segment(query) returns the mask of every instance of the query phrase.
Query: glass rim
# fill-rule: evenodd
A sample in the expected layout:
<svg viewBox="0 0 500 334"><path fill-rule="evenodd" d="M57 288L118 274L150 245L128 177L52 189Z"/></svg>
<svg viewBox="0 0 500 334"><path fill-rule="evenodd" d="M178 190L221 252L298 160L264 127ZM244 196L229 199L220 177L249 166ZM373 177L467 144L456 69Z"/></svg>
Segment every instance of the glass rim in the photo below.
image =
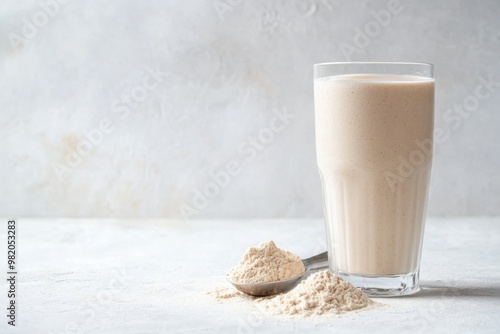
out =
<svg viewBox="0 0 500 334"><path fill-rule="evenodd" d="M420 66L425 66L434 67L434 64L430 63L418 62L388 62L368 61L350 61L346 62L325 62L317 63L312 66L317 67L317 66L336 65L399 65Z"/></svg>

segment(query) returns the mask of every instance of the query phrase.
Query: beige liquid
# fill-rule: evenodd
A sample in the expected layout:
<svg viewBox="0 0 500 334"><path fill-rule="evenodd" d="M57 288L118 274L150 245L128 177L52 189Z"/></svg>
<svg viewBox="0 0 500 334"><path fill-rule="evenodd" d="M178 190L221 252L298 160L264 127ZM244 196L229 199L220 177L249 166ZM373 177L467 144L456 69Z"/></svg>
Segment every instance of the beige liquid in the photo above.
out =
<svg viewBox="0 0 500 334"><path fill-rule="evenodd" d="M419 260L422 240L432 156L433 121L434 105L434 80L425 77L384 75L344 75L316 79L314 83L316 142L318 165L322 181L331 267L335 272L363 275L400 275L416 272ZM401 167L401 161L411 159L410 168ZM427 150L421 148L416 142L428 143Z"/></svg>

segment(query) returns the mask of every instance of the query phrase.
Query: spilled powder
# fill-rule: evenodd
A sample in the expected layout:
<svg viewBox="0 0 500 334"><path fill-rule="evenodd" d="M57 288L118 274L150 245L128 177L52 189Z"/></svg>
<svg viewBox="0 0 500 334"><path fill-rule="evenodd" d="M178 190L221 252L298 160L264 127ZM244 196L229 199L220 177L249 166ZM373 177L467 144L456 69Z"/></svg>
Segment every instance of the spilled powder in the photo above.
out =
<svg viewBox="0 0 500 334"><path fill-rule="evenodd" d="M272 240L261 244L256 247L251 247L245 254L241 262L229 271L228 278L232 281L242 283L263 283L284 280L304 274L305 269L301 260L298 256L290 252L278 248Z"/></svg>
<svg viewBox="0 0 500 334"><path fill-rule="evenodd" d="M255 297L244 294L231 287L224 287L208 292L208 294L220 302L255 303L259 303L259 308L269 312L270 315L289 316L296 318L313 318L340 315L341 314L366 308L378 305L370 299L359 289L327 270L322 270L311 275L292 290L286 293L278 295L266 297Z"/></svg>
<svg viewBox="0 0 500 334"><path fill-rule="evenodd" d="M313 274L288 293L282 294L270 299L266 304L266 308L276 315L287 315L307 317L324 315L329 314L338 314L361 309L371 305L374 303L359 289L327 270L324 270Z"/></svg>
<svg viewBox="0 0 500 334"><path fill-rule="evenodd" d="M214 290L208 292L207 294L212 296L216 299L219 300L232 299L238 297L244 297L245 295L245 294L233 288L221 287L223 288L218 288ZM254 298L252 297L247 295L250 298Z"/></svg>

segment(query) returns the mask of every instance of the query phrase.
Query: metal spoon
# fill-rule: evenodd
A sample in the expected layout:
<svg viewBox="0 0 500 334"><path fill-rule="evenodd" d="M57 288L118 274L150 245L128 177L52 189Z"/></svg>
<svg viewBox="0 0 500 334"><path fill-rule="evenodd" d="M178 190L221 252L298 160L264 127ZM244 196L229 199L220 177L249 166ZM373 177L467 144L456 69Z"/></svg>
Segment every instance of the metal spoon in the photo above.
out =
<svg viewBox="0 0 500 334"><path fill-rule="evenodd" d="M303 274L286 280L263 283L240 283L231 281L227 276L227 280L238 290L244 293L254 296L268 296L286 292L292 289L302 280L306 273L310 273L310 270L319 269L323 269L328 267L328 256L327 251L309 258L301 260L305 268L305 270Z"/></svg>

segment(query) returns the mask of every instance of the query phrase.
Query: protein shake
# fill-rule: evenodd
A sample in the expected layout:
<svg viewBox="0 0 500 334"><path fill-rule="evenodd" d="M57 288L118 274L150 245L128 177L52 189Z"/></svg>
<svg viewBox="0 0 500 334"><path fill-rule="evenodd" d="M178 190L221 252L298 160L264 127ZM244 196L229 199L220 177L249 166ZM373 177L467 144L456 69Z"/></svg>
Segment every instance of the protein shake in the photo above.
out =
<svg viewBox="0 0 500 334"><path fill-rule="evenodd" d="M372 75L352 74L317 78L314 82L315 115L317 160L322 182L326 223L329 243L330 267L334 272L349 275L374 276L405 275L417 272L420 255L432 156L434 96L434 79L417 76L374 74Z"/></svg>

